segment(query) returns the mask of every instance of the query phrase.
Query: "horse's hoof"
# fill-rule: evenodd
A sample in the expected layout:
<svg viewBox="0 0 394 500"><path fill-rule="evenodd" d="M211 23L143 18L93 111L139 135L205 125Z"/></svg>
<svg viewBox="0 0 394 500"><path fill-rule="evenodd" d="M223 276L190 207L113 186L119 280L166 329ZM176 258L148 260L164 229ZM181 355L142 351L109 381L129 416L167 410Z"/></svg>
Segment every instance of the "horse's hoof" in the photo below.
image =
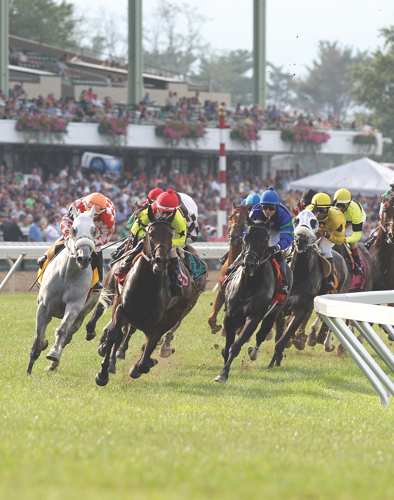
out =
<svg viewBox="0 0 394 500"><path fill-rule="evenodd" d="M314 347L317 343L315 339L315 336L311 334L310 334L307 339L307 343L310 347Z"/></svg>
<svg viewBox="0 0 394 500"><path fill-rule="evenodd" d="M346 349L344 348L342 344L340 344L337 349L337 355L340 357L345 357L346 353Z"/></svg>
<svg viewBox="0 0 394 500"><path fill-rule="evenodd" d="M42 342L41 347L41 351L43 351L47 349L48 345L48 340L46 339L45 338Z"/></svg>
<svg viewBox="0 0 394 500"><path fill-rule="evenodd" d="M359 335L357 338L358 341L362 344L363 344L364 338L362 335Z"/></svg>
<svg viewBox="0 0 394 500"><path fill-rule="evenodd" d="M291 348L294 342L293 343L293 339L292 340L291 337L285 346L286 350L287 349Z"/></svg>
<svg viewBox="0 0 394 500"><path fill-rule="evenodd" d="M298 338L294 339L293 340L293 344L297 350L304 350L305 348L305 342L301 339L296 339Z"/></svg>
<svg viewBox="0 0 394 500"><path fill-rule="evenodd" d="M104 380L100 378L99 374L97 374L95 380L97 385L101 387L102 387L108 384L109 378L108 376L106 380L105 378Z"/></svg>
<svg viewBox="0 0 394 500"><path fill-rule="evenodd" d="M211 334L215 334L219 332L222 328L222 325L216 325L212 326L210 325L211 330Z"/></svg>
<svg viewBox="0 0 394 500"><path fill-rule="evenodd" d="M105 357L106 353L106 343L103 343L99 345L98 349L98 353L101 357Z"/></svg>
<svg viewBox="0 0 394 500"><path fill-rule="evenodd" d="M129 372L130 377L136 379L140 377L141 375L141 374L138 370L138 369L137 365L133 365Z"/></svg>
<svg viewBox="0 0 394 500"><path fill-rule="evenodd" d="M249 347L248 349L248 353L251 360L254 361L258 359L258 355L259 351L256 349L252 347Z"/></svg>
<svg viewBox="0 0 394 500"><path fill-rule="evenodd" d="M95 331L90 333L86 332L86 334L85 338L88 342L89 341L93 340L96 336L96 332Z"/></svg>
<svg viewBox="0 0 394 500"><path fill-rule="evenodd" d="M225 376L226 375L221 374L219 375L215 378L216 383L217 382L225 383L227 379Z"/></svg>
<svg viewBox="0 0 394 500"><path fill-rule="evenodd" d="M335 345L330 345L332 346L325 346L325 351L328 352L333 352L335 349Z"/></svg>
<svg viewBox="0 0 394 500"><path fill-rule="evenodd" d="M277 359L275 364L276 364L277 367L280 367L281 363L281 359Z"/></svg>
<svg viewBox="0 0 394 500"><path fill-rule="evenodd" d="M46 356L46 360L47 359L51 361L59 362L60 361L60 357L56 351L55 350L51 350Z"/></svg>
<svg viewBox="0 0 394 500"><path fill-rule="evenodd" d="M157 344L157 346L162 345L164 341L163 337L161 338L160 338Z"/></svg>
<svg viewBox="0 0 394 500"><path fill-rule="evenodd" d="M159 352L160 357L165 358L171 357L172 351L171 347L166 345L167 344L163 344L160 350L160 354Z"/></svg>
<svg viewBox="0 0 394 500"><path fill-rule="evenodd" d="M222 327L221 330L221 335L222 337L226 337L225 329Z"/></svg>
<svg viewBox="0 0 394 500"><path fill-rule="evenodd" d="M112 364L110 364L108 369L108 373L112 374L116 374L116 366Z"/></svg>
<svg viewBox="0 0 394 500"><path fill-rule="evenodd" d="M150 358L149 363L150 368L151 368L157 365L158 364L158 360L153 358Z"/></svg>
<svg viewBox="0 0 394 500"><path fill-rule="evenodd" d="M268 333L265 339L265 342L269 341L273 338L273 334L271 332L269 333Z"/></svg>
<svg viewBox="0 0 394 500"><path fill-rule="evenodd" d="M45 369L46 372L52 372L57 371L57 366L52 366L52 363L50 363Z"/></svg>
<svg viewBox="0 0 394 500"><path fill-rule="evenodd" d="M121 350L118 350L116 353L116 359L125 360L125 352Z"/></svg>

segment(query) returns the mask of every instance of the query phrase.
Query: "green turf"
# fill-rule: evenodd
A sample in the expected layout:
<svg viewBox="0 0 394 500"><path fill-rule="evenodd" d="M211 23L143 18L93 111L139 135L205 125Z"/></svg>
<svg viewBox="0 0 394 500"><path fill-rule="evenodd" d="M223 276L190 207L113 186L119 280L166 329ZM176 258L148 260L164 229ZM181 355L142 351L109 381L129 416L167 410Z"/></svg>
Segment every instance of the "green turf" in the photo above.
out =
<svg viewBox="0 0 394 500"><path fill-rule="evenodd" d="M126 361L118 361L118 372L104 389L96 386L94 379L101 362L96 350L97 340L86 343L82 329L63 353L61 365L56 373L45 373L46 359L42 355L34 366L32 376L25 376L30 348L33 342L36 302L32 296L2 296L0 306L1 327L0 348L0 499L30 499L124 499L350 499L394 498L393 464L394 452L394 411L381 406L377 395L350 358L339 359L335 353L326 354L321 346L303 351L288 350L282 366L269 371L265 369L273 353L273 340L261 347L259 361L250 362L245 347L235 362L226 385L213 382L222 365L220 353L224 338L210 335L206 321L214 293L203 294L195 309L184 322L173 343L176 353L167 360L159 358L159 364L138 380L131 380L127 372L138 357L144 336L139 332L132 338ZM54 320L46 333L51 346L53 342ZM108 313L98 326L108 321Z"/></svg>

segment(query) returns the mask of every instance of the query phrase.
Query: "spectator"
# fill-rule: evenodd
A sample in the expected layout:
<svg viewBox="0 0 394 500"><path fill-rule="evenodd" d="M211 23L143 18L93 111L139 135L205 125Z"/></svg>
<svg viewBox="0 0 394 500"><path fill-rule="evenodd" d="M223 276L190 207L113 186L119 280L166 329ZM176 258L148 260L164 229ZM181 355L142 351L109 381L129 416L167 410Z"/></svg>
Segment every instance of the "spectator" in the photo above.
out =
<svg viewBox="0 0 394 500"><path fill-rule="evenodd" d="M3 223L3 235L4 241L13 241L17 242L19 241L23 241L23 234L18 224L19 218L18 216L14 215L12 215L10 220L6 221L8 222Z"/></svg>
<svg viewBox="0 0 394 500"><path fill-rule="evenodd" d="M70 73L65 62L64 57L61 57L57 63L56 64L55 68L55 72L59 75L63 77L67 77L71 74Z"/></svg>
<svg viewBox="0 0 394 500"><path fill-rule="evenodd" d="M54 215L49 218L49 222L48 226L44 229L45 240L49 242L53 242L57 241L62 234L62 232L59 225L56 224L56 218Z"/></svg>
<svg viewBox="0 0 394 500"><path fill-rule="evenodd" d="M41 221L41 216L37 215L36 215L33 220L33 221L30 226L28 242L44 242L43 238L40 225Z"/></svg>

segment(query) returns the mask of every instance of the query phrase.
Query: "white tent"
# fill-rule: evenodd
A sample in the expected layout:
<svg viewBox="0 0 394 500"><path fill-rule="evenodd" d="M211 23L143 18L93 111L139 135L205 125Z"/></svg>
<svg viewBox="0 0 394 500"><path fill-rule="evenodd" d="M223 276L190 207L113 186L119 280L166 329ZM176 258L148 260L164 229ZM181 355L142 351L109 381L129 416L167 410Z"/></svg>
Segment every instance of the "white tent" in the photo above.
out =
<svg viewBox="0 0 394 500"><path fill-rule="evenodd" d="M331 195L337 190L341 188L345 188L349 190L354 198L358 195L365 196L374 196L385 193L389 187L390 181L394 176L394 170L389 168L366 157L310 176L287 183L287 190L296 190L302 192L309 188L325 192Z"/></svg>

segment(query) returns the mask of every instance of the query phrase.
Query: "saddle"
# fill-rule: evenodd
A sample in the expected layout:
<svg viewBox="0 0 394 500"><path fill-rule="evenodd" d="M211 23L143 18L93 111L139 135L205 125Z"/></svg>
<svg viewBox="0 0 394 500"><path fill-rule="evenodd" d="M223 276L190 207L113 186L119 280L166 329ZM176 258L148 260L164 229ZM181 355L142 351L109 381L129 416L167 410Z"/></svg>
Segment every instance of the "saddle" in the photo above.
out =
<svg viewBox="0 0 394 500"><path fill-rule="evenodd" d="M117 278L120 285L124 285L123 284L128 273L133 266L134 266L135 262L140 259L142 255L142 251L135 256L131 263L129 268L127 272L121 272L119 269L114 273Z"/></svg>

